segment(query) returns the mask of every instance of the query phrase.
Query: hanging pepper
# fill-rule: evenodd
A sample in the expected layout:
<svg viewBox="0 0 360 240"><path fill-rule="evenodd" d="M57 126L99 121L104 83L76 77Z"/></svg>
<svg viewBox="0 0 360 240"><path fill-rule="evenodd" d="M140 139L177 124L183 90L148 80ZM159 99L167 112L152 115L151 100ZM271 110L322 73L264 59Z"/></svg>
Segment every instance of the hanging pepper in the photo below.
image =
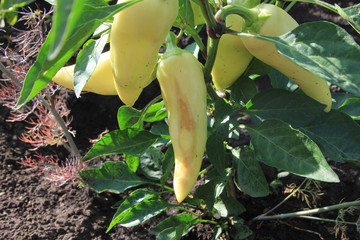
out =
<svg viewBox="0 0 360 240"><path fill-rule="evenodd" d="M116 88L115 90L114 80L111 68L110 59L110 52L106 52L101 54L99 61L94 71L83 88L83 91L93 92L102 95L117 95ZM66 88L74 90L74 86L73 82L75 65L72 65L61 68L53 78L52 81L56 82L57 84L61 85Z"/></svg>
<svg viewBox="0 0 360 240"><path fill-rule="evenodd" d="M121 100L128 106L132 106L138 98L144 88L153 81L152 74L158 60L158 52L167 34L171 28L178 14L178 0L144 0L126 8L115 15L111 30L110 41L110 58L117 92ZM119 0L118 3L126 2L128 0Z"/></svg>
<svg viewBox="0 0 360 240"><path fill-rule="evenodd" d="M174 182L173 182L175 194L178 202L182 202L192 189L197 179L201 167L202 159L204 154L207 137L207 114L206 110L207 104L207 95L202 66L194 56L189 52L176 48L165 53L160 60L157 70L157 77L160 84L162 94L168 114L170 136L174 151L175 159Z"/></svg>
<svg viewBox="0 0 360 240"><path fill-rule="evenodd" d="M326 105L324 111L328 112L331 108L332 102L331 94L326 80L302 68L294 63L278 52L274 44L268 41L254 38L242 37L243 42L250 53L260 60L278 70L295 82L302 90L305 94L321 103ZM272 4L261 4L251 10L257 12L260 18L265 16L265 19L259 27L258 34L266 36L280 36L296 28L298 24L286 11ZM255 30L250 28L246 31L253 33Z"/></svg>

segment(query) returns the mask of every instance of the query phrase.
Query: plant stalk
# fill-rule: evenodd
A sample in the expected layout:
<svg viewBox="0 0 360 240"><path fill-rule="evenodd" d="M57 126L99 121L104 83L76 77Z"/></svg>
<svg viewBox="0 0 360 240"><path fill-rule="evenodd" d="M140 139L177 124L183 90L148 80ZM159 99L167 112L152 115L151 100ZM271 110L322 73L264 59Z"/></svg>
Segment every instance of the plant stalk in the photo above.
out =
<svg viewBox="0 0 360 240"><path fill-rule="evenodd" d="M339 209L355 205L360 205L360 200L358 201L347 202L343 203L329 206L325 207L308 210L301 211L289 213L275 215L271 216L267 216L261 215L251 220L253 221L259 221L280 219L291 218L300 217L308 215L317 214L330 211Z"/></svg>

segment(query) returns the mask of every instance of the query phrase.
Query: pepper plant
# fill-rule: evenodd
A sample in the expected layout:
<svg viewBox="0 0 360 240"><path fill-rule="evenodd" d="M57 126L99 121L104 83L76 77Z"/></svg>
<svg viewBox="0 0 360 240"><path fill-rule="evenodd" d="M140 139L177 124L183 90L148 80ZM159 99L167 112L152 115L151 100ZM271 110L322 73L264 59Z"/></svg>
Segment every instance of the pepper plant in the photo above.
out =
<svg viewBox="0 0 360 240"><path fill-rule="evenodd" d="M70 144L74 154L89 163L101 157L122 154L125 161L106 161L102 165L79 171L81 181L98 193L109 192L120 194L129 189L134 190L116 205L117 209L107 231L117 225L131 227L142 223L170 208L180 209L180 213L169 217L156 225L150 232L160 239L179 239L199 222L214 225L214 238L223 236L241 240L252 234L247 224L256 221L304 216L359 205L358 200L311 210L272 216L267 216L271 211L251 219L243 219L242 215L246 210L237 196L241 194L256 198L265 197L273 191L262 169L262 164L308 179L333 183L341 181L328 163L334 162L351 162L358 168L360 160L360 128L356 120L360 120L360 70L360 47L343 28L327 21L299 24L286 12L298 2L307 2L321 6L338 14L360 34L360 4L345 8L318 0L261 1L257 0L178 0L176 19L166 12L166 7L175 8L171 0L136 0L110 5L104 0L71 0L56 2L52 27L35 63L27 74L16 108L20 108L39 93L53 78L58 83L74 89L78 97L85 90L95 89L100 94L118 94L121 99L131 99L128 104L119 108L117 117L119 128L105 135L82 157L74 144ZM156 97L141 110L131 107L145 86L155 79L155 73L159 79L162 95ZM56 73L82 47L69 76L73 78L73 86L66 85ZM90 77L97 69L100 56L110 38L110 58L105 75L97 73L98 78ZM257 90L256 80L267 76L273 88L262 91ZM231 143L242 138L245 132L250 135L250 142L243 145ZM186 36L194 42L179 50L180 40ZM191 192L195 180L200 176L205 176L205 182ZM163 195L175 194L179 203L165 201ZM330 93L329 85L339 86L344 92ZM165 12L158 15L150 6L161 6ZM101 91L104 81L107 85L106 93ZM164 46L160 51L159 36ZM8 0L1 4L10 7ZM145 8L134 8L144 3ZM145 128L145 123L150 123L151 128ZM151 28L138 28L145 24ZM350 224L359 226L359 222Z"/></svg>

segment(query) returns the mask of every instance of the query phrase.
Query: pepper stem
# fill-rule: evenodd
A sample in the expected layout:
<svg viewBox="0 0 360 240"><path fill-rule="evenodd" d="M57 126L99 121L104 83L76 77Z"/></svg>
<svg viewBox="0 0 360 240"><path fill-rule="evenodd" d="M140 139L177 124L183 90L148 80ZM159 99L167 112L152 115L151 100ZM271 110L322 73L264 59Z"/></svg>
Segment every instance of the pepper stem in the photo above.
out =
<svg viewBox="0 0 360 240"><path fill-rule="evenodd" d="M250 9L247 8L242 6L228 5L219 10L215 15L215 18L217 22L224 23L227 16L231 14L236 14L242 17L245 21L247 26L249 26L258 21L258 18L259 12L256 8Z"/></svg>

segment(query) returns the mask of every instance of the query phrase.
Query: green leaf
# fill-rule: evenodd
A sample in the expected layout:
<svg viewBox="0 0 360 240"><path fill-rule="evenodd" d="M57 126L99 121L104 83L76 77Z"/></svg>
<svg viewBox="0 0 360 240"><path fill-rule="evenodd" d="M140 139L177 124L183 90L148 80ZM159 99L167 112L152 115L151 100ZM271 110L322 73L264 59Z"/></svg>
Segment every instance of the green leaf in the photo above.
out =
<svg viewBox="0 0 360 240"><path fill-rule="evenodd" d="M99 193L106 191L117 193L121 193L127 189L147 182L145 181L130 171L126 164L122 162L116 162L110 161L104 163L100 168L83 170L78 173L80 177L90 188Z"/></svg>
<svg viewBox="0 0 360 240"><path fill-rule="evenodd" d="M6 23L10 25L11 26L15 25L18 19L18 13L16 12L6 12L5 15L5 19Z"/></svg>
<svg viewBox="0 0 360 240"><path fill-rule="evenodd" d="M159 237L159 235L165 235L165 234L170 237L168 238L163 238L166 239L179 239L186 234L190 227L197 224L200 220L188 214L182 213L183 214L174 215L169 217L162 221L154 227L149 231L150 233Z"/></svg>
<svg viewBox="0 0 360 240"><path fill-rule="evenodd" d="M87 30L90 29L92 34L95 30L103 21L99 22L96 20L103 19L105 20L109 18L107 9L113 9L108 11L114 11L111 16L119 11L140 1L141 0L134 0L116 5L110 6L103 0L63 0L57 2L54 14L53 26L55 33L52 37L50 51L48 58L50 60L55 59L65 45L68 38L80 31L85 31L79 28L81 27Z"/></svg>
<svg viewBox="0 0 360 240"><path fill-rule="evenodd" d="M146 150L159 139L158 136L154 135L149 132L144 130L134 129L127 129L123 130L115 130L105 135L96 143L94 145L84 157L83 160L87 161L104 156L124 153L125 154L130 154L136 156L140 156L145 153Z"/></svg>
<svg viewBox="0 0 360 240"><path fill-rule="evenodd" d="M232 112L232 106L231 108L230 104L226 103L224 99L220 98L218 98L215 103L215 109L214 113L215 121L217 122L221 122L229 116Z"/></svg>
<svg viewBox="0 0 360 240"><path fill-rule="evenodd" d="M117 116L119 127L122 130L133 127L135 128L139 128L141 127L137 125L139 119L141 115L141 111L138 110L134 108L124 105L125 106L121 106L118 111Z"/></svg>
<svg viewBox="0 0 360 240"><path fill-rule="evenodd" d="M167 116L167 112L163 101L157 103L152 105L148 108L146 112L143 120L147 122L155 122L163 120Z"/></svg>
<svg viewBox="0 0 360 240"><path fill-rule="evenodd" d="M246 239L251 235L252 235L252 232L248 226L244 223L243 219L239 219L237 220L236 220L234 225L233 226L234 230L231 234L231 239L237 240Z"/></svg>
<svg viewBox="0 0 360 240"><path fill-rule="evenodd" d="M166 151L164 159L162 163L162 170L163 174L160 179L160 182L163 189L167 180L171 175L171 171L174 165L175 161L174 153L172 145L169 145L167 151Z"/></svg>
<svg viewBox="0 0 360 240"><path fill-rule="evenodd" d="M198 187L195 193L195 197L198 198L203 199L205 202L209 211L212 211L214 204L223 191L231 174L231 170L227 168L226 173L227 174L222 175L218 175L218 173L213 171L213 172L212 176L207 176L211 178L210 179L207 183Z"/></svg>
<svg viewBox="0 0 360 240"><path fill-rule="evenodd" d="M358 5L351 6L344 9L342 9L336 5L334 6L337 7L338 12L343 18L347 20L358 33L360 33L360 4L356 4ZM341 11L342 10L344 11Z"/></svg>
<svg viewBox="0 0 360 240"><path fill-rule="evenodd" d="M237 216L246 211L245 207L239 202L234 198L230 197L227 197L226 193L223 193L218 199L214 205L214 207L217 211L217 213L221 216L219 217L227 218L230 216Z"/></svg>
<svg viewBox="0 0 360 240"><path fill-rule="evenodd" d="M17 8L22 7L31 3L35 1L33 0L2 0L0 4L0 11L15 11Z"/></svg>
<svg viewBox="0 0 360 240"><path fill-rule="evenodd" d="M145 109L144 109L140 111L134 108L126 106L125 105L119 108L118 113L118 118L119 128L122 129L131 128L129 127L137 128L141 128L140 123L140 119L143 114L143 119L141 120L148 122L154 122L163 120L167 115L167 111L164 107L164 102L160 102L150 106L147 110Z"/></svg>
<svg viewBox="0 0 360 240"><path fill-rule="evenodd" d="M80 94L83 88L94 71L99 61L100 57L108 38L108 34L105 34L96 41L91 39L87 42L85 44L83 48L79 53L77 57L74 72L74 89L76 97L80 98Z"/></svg>
<svg viewBox="0 0 360 240"><path fill-rule="evenodd" d="M233 101L242 105L246 105L244 104L251 99L251 98L257 94L257 91L255 83L253 80L246 76L241 76L230 88L231 92L230 96L232 100Z"/></svg>
<svg viewBox="0 0 360 240"><path fill-rule="evenodd" d="M342 28L330 22L308 22L300 25L292 31L279 37L266 37L258 35L255 37L273 42L280 53L296 64L320 77L321 77L345 90L360 96L360 73L358 69L360 62L360 47L351 36Z"/></svg>
<svg viewBox="0 0 360 240"><path fill-rule="evenodd" d="M53 36L52 37L50 46L49 59L56 57L52 52L56 46L57 50L58 51L59 51L61 46L65 43L66 31L69 26L68 22L70 22L72 18L77 16L76 15L74 16L75 12L76 9L72 10L76 5L79 1L77 0L64 0L60 1L57 1L57 3L54 9L54 13L52 21L52 28L54 32ZM51 55L52 54L55 56L51 57Z"/></svg>
<svg viewBox="0 0 360 240"><path fill-rule="evenodd" d="M273 68L270 70L269 75L271 82L271 84L273 88L281 88L292 92L298 89L298 85L286 76L279 71Z"/></svg>
<svg viewBox="0 0 360 240"><path fill-rule="evenodd" d="M253 150L248 147L244 147L240 149L235 149L231 152L233 153L234 166L236 170L236 179L237 185L240 189L242 191L252 197L263 197L269 195L269 187L263 172L258 162L255 157Z"/></svg>
<svg viewBox="0 0 360 240"><path fill-rule="evenodd" d="M71 21L71 26L67 26L68 32L64 41L62 42L57 54L50 59L48 57L53 48L54 38L59 39L63 39L57 31L62 31L61 26L57 28L52 27L44 43L34 64L27 73L23 86L20 97L15 108L17 109L21 107L34 97L38 93L42 90L55 75L58 71L73 55L90 36L101 23L111 18L117 12L130 5L127 3L109 6L107 3L102 0L78 0L77 3L81 6L73 13L77 13L68 21Z"/></svg>
<svg viewBox="0 0 360 240"><path fill-rule="evenodd" d="M220 200L221 200L227 212L226 217L229 216L237 216L245 212L246 210L245 208L239 201L232 197L228 197L226 193L224 191L220 196Z"/></svg>
<svg viewBox="0 0 360 240"><path fill-rule="evenodd" d="M150 132L153 134L158 135L164 137L169 136L169 129L167 124L163 122L159 122L159 123L154 124L151 129Z"/></svg>
<svg viewBox="0 0 360 240"><path fill-rule="evenodd" d="M299 131L290 127L290 126L282 121L275 119L266 120L258 126L246 126L251 136L251 142L254 148L256 156L267 165L282 169L301 176L327 182L339 182L338 176L331 169L319 148L311 139Z"/></svg>
<svg viewBox="0 0 360 240"><path fill-rule="evenodd" d="M360 120L360 98L350 98L346 100L339 108L340 111L345 113L355 120Z"/></svg>
<svg viewBox="0 0 360 240"><path fill-rule="evenodd" d="M320 114L313 122L311 125L302 126L298 129L300 130L314 140L322 150L326 156L336 161L346 161L351 160L356 161L360 161L360 126L346 114L337 110L333 110L327 114L325 113Z"/></svg>
<svg viewBox="0 0 360 240"><path fill-rule="evenodd" d="M138 225L155 216L162 212L170 207L168 203L161 199L155 198L156 199L152 198L151 199L147 199L138 203L131 208L131 211L127 212L117 223L124 227L132 227Z"/></svg>
<svg viewBox="0 0 360 240"><path fill-rule="evenodd" d="M332 105L332 109L339 109L344 103L347 99L356 98L357 98L357 96L353 94L351 94L344 92L336 92L332 93L333 102Z"/></svg>
<svg viewBox="0 0 360 240"><path fill-rule="evenodd" d="M140 157L131 155L132 154L124 154L124 157L130 171L135 173L137 170L140 164Z"/></svg>
<svg viewBox="0 0 360 240"><path fill-rule="evenodd" d="M220 175L224 175L225 169L225 149L223 137L219 135L217 131L213 132L208 138L206 146L206 152L209 160L216 170Z"/></svg>
<svg viewBox="0 0 360 240"><path fill-rule="evenodd" d="M121 203L113 217L113 218L106 232L107 233L111 230L113 226L122 221L126 218L128 214L132 212L137 206L139 204L144 201L157 197L158 193L149 189L138 189L134 191Z"/></svg>
<svg viewBox="0 0 360 240"><path fill-rule="evenodd" d="M162 169L162 159L164 158L164 154L158 149L154 147L150 147L140 158L140 169L142 173L146 177L151 180L160 180L163 174Z"/></svg>
<svg viewBox="0 0 360 240"><path fill-rule="evenodd" d="M272 89L260 93L253 98L247 105L246 113L252 116L252 120L279 119L290 124L294 128L298 129L307 135L314 141L315 141L325 155L333 160L342 162L348 160L360 161L360 126L350 118L347 114L334 110L327 113L323 112L320 104L305 95L288 92L284 90Z"/></svg>
<svg viewBox="0 0 360 240"><path fill-rule="evenodd" d="M253 117L251 118L260 120L273 118L276 119L280 119L293 125L306 125L311 123L316 117L318 115L323 112L324 105L321 104L304 94L299 94L291 92L281 89L268 89L270 90L263 91L258 94L246 104L247 110L245 112Z"/></svg>

